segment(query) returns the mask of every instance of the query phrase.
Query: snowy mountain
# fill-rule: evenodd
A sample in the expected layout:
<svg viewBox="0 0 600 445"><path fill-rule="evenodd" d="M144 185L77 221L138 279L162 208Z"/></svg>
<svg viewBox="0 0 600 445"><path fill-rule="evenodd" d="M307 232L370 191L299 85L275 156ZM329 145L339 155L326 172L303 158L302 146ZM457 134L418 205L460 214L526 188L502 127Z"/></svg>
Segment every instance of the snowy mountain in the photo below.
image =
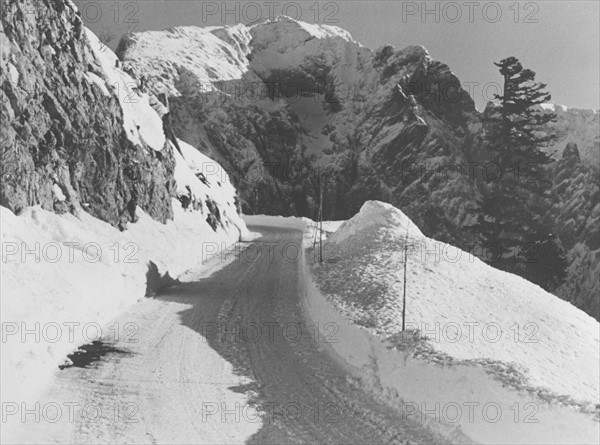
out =
<svg viewBox="0 0 600 445"><path fill-rule="evenodd" d="M495 401L503 412L510 412L510 406L536 406L533 423L511 417L487 423L477 415L450 423L477 443L587 443L596 441L600 371L598 322L580 310L518 276L495 269L467 252L425 236L403 212L386 203L368 201L356 216L345 222L329 236L323 248L326 253L322 263L312 261L311 270L324 303L319 295L311 296L311 315L329 317L328 303L356 328L351 335L345 331L344 322L339 320L342 343L332 345L335 351L353 366L357 373L372 389L384 395L390 403L409 402L432 409L436 402L461 405L470 400ZM402 332L404 285L406 306L405 316L407 332ZM404 273L404 246L407 246L406 275ZM451 419L451 415L436 417L437 421ZM482 369L486 378L474 377ZM461 383L466 379L471 383L466 386Z"/></svg>
<svg viewBox="0 0 600 445"><path fill-rule="evenodd" d="M374 51L364 47L339 28L306 24L283 16L254 26L180 27L169 30L137 33L123 37L117 52L127 69L146 74L154 89L169 93L176 135L222 163L239 189L243 211L315 217L320 193L319 175L326 177L324 191L324 216L330 219L345 219L354 215L369 198L384 201L403 209L426 235L467 248L478 236L466 227L476 219L476 201L486 187L485 173L489 155L483 131L483 117L448 66L432 59L423 47L410 47L399 50L387 45ZM591 170L598 166L598 112L547 105L558 113L558 121L548 125L547 131L559 135L555 144L547 149L557 161L549 167L555 182L549 197L531 196L553 208L549 218L567 251L570 266L566 283L555 292L599 319L596 290L599 278L591 272L599 267L596 218L600 203L598 175ZM560 160L567 143L578 143L582 165L576 172ZM576 209L584 212L576 215L566 209ZM577 179L586 168L585 180ZM579 190L565 195L565 189ZM577 231L570 231L576 219Z"/></svg>
<svg viewBox="0 0 600 445"><path fill-rule="evenodd" d="M176 280L182 274L201 261L207 244L219 249L237 241L248 232L241 216L237 192L223 167L173 135L169 110L143 82L122 70L115 54L84 26L72 2L8 2L2 6L2 50L0 78L1 91L2 185L0 196L2 227L2 322L22 326L57 322L105 323L137 300ZM54 342L9 342L2 347L2 374L18 376L11 381L3 379L2 396L25 395L44 382L45 373L56 368L76 346L85 343L80 331L72 340L67 335Z"/></svg>
<svg viewBox="0 0 600 445"><path fill-rule="evenodd" d="M126 65L136 71L148 73L150 83L175 95L171 100L173 113L178 117L177 132L183 139L223 160L240 186L244 205L250 210L256 188L259 196L259 210L306 215L313 213L314 185L309 177L316 163L331 171L336 189L327 191L331 197L328 212L337 217L350 217L362 206L362 196L350 199L352 195L402 195L414 178L396 178L395 171L404 160L407 175L420 176L419 170L427 159L429 170L438 162L455 160L453 144L462 148L466 127L476 112L473 103L462 89L456 92L462 100L449 104L427 96L414 117L406 95L423 80L431 88L459 86L458 80L445 65L432 61L424 48L411 47L399 52L388 46L375 53L352 40L346 32L281 18L251 27L200 28L188 27L159 32L137 33L123 39L117 52ZM404 150L404 158L388 168L390 174L380 170L396 152L392 147L402 141L413 144ZM426 131L428 124L452 133L450 142ZM459 221L467 216L462 202L459 207L446 210ZM435 157L422 155L415 149L423 140ZM205 62L205 55L220 50L225 51L226 56ZM471 194L466 180L452 190L466 187L470 193L462 192L466 201ZM275 185L267 184L265 176L275 176ZM300 186L308 197L300 196L295 192ZM419 115L423 113L431 123L427 124ZM374 180L373 169L382 177ZM255 183L247 182L249 172ZM215 42L214 36L222 37L223 41ZM431 222L433 230L443 230ZM449 122L461 128L457 132Z"/></svg>

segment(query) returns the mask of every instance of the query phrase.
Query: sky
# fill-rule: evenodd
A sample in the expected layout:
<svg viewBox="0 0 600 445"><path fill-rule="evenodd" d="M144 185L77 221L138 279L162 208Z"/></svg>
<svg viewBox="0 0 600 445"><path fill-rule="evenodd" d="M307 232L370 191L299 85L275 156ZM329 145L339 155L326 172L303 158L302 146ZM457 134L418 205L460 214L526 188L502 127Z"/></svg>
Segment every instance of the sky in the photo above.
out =
<svg viewBox="0 0 600 445"><path fill-rule="evenodd" d="M311 23L335 25L348 30L356 41L373 50L387 43L399 49L412 45L421 45L427 48L432 57L447 64L470 93L481 111L502 82L494 63L508 56L516 56L523 65L537 73L536 80L547 84L553 102L576 108L600 108L600 0L552 1L475 1L471 0L417 1L314 1L202 1L198 0L88 1L74 1L79 7L85 22L94 31L112 39L109 45L114 49L121 35L127 31L160 30L183 25L210 26L241 23L252 24L283 14Z"/></svg>

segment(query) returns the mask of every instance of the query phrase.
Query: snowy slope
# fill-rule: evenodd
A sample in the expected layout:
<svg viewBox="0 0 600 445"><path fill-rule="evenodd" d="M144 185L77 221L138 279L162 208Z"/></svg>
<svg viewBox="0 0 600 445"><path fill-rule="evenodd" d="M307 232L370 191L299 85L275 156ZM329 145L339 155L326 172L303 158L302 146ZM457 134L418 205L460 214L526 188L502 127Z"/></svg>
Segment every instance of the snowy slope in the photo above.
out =
<svg viewBox="0 0 600 445"><path fill-rule="evenodd" d="M273 20L250 26L241 24L219 27L197 27L193 26L177 27L163 31L147 31L126 36L117 49L119 56L136 71L147 75L152 81L156 90L160 92L165 91L175 96L188 92L205 92L215 90L226 90L221 83L243 79L249 82L260 80L250 68L266 71L289 65L291 59L296 59L299 64L321 44L330 44L335 41L339 49L346 43L351 42L359 46L345 30L334 26L309 24L286 17L278 17ZM260 59L251 60L247 57L252 51L254 55L261 53Z"/></svg>
<svg viewBox="0 0 600 445"><path fill-rule="evenodd" d="M144 74L153 80L155 89L159 92L168 92L172 95L178 95L178 85L184 69L194 77L193 87L198 91L211 91L213 82L240 79L248 69L248 61L245 56L248 52L248 45L251 38L247 27L240 25L226 28L177 27L166 31L150 31L133 35L122 46L135 46L136 50L134 55L128 55L128 62L135 67L136 71ZM164 81L157 81L161 77L165 77Z"/></svg>
<svg viewBox="0 0 600 445"><path fill-rule="evenodd" d="M98 37L90 30L86 28L86 35L93 53L100 64L105 77L104 84L97 77L90 77L108 96L110 88L118 98L123 112L124 122L123 124L128 137L133 143L140 144L140 138L155 150L160 151L164 146L165 138L160 117L151 106L149 95L139 91L137 87L138 83L129 75L116 67L117 61L116 55L99 41Z"/></svg>
<svg viewBox="0 0 600 445"><path fill-rule="evenodd" d="M438 363L479 363L485 367L494 368L494 363L502 363L498 377L520 389L531 388L548 396L564 396L585 406L598 404L600 373L599 323L577 308L519 277L495 269L469 254L454 247L425 237L401 211L388 204L371 201L364 204L359 214L341 226L328 240L327 250L335 262L326 262L314 269L319 287L342 311L349 319L385 338L397 335L401 330L403 279L403 247L408 225L409 252L407 273L406 316L408 330L419 330L430 350L421 354Z"/></svg>
<svg viewBox="0 0 600 445"><path fill-rule="evenodd" d="M598 322L581 311L519 277L496 270L463 251L425 237L401 211L387 204L371 201L365 204L358 215L343 224L324 224L334 230L323 246L324 263L318 264L312 247L314 223L308 222L304 242L308 249L305 267L311 272L305 283L306 290L303 305L308 318L326 339L334 325L336 340L327 345L329 352L339 359L354 378L377 398L396 408L408 419L416 419L454 443L475 443L498 444L597 443L600 438L598 423L599 337ZM406 332L401 333L403 275L403 248L407 237L408 241Z"/></svg>

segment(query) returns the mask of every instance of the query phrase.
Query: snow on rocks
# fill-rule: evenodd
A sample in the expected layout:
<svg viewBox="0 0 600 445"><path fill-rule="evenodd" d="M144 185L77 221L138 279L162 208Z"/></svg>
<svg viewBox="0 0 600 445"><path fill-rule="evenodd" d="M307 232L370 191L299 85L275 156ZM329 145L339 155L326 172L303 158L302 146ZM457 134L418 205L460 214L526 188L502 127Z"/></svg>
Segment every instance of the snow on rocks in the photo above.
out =
<svg viewBox="0 0 600 445"><path fill-rule="evenodd" d="M124 126L128 139L135 144L142 145L141 139L154 150L159 151L163 149L166 140L163 129L162 120L152 107L147 93L140 91L138 84L132 77L116 66L118 59L109 48L102 44L98 38L93 32L86 28L86 35L94 55L101 67L104 78L105 87L102 88L101 81L98 76L93 73L88 73L89 78L95 83L99 85L105 94L110 88L117 97L123 112Z"/></svg>
<svg viewBox="0 0 600 445"><path fill-rule="evenodd" d="M251 33L253 38L252 47L256 49L262 49L275 46L279 52L283 53L304 44L306 41L314 39L322 40L329 39L339 39L346 42L355 42L347 31L335 26L306 23L286 16L279 16L274 19L251 27Z"/></svg>
<svg viewBox="0 0 600 445"><path fill-rule="evenodd" d="M331 46L330 57L345 53L343 46L349 42L360 48L360 43L354 41L348 32L336 26L310 24L281 16L252 26L240 24L220 27L207 27L185 26L162 31L145 31L127 36L121 44L123 62L148 75L158 91L177 96L194 92L204 92L220 90L225 82L244 80L249 82L260 81L255 73L289 66L290 60L299 66L307 56L314 55L316 46ZM252 53L251 60L247 57Z"/></svg>
<svg viewBox="0 0 600 445"><path fill-rule="evenodd" d="M556 121L547 123L542 130L547 134L556 134L557 140L553 141L549 146L544 148L544 151L556 159L560 159L565 148L571 143L577 143L583 162L593 167L596 171L600 170L600 115L597 110L591 109L584 109L568 108L562 105L554 104L541 104L540 107L545 110L556 113L557 117Z"/></svg>
<svg viewBox="0 0 600 445"><path fill-rule="evenodd" d="M124 58L126 64L132 65L152 79L158 92L164 92L179 97L183 72L191 74L194 79L194 84L187 86L204 92L213 90L212 82L239 79L248 71L248 61L246 57L251 38L247 27L243 25L222 28L212 27L203 28L192 26L174 28L164 31L147 31L129 36L125 46L134 48L135 51L125 51Z"/></svg>
<svg viewBox="0 0 600 445"><path fill-rule="evenodd" d="M181 152L174 150L176 165L174 174L177 184L177 191L179 196L186 196L189 204L193 210L195 202L202 210L206 207L208 211L212 213L215 205L218 210L218 216L221 225L225 230L237 232L240 238L245 237L248 233L247 229L238 210L237 192L230 179L228 174L220 164L201 153L197 149L181 140L177 140Z"/></svg>
<svg viewBox="0 0 600 445"><path fill-rule="evenodd" d="M464 415L459 422L436 422L436 428L449 437L461 431L475 441L486 443L585 443L598 441L597 409L600 377L600 343L598 322L577 308L519 277L495 269L466 252L425 237L400 210L379 202L367 202L356 216L342 225L327 241L325 262L312 266L316 286L309 281L306 304L311 318L322 324L333 321L339 325L339 343L330 345L368 385L396 404L400 399L418 404L420 410L456 403L465 411L469 402L497 403L504 417L496 423L483 420L468 421ZM406 298L406 328L411 331L410 339L401 333L404 251L407 226L408 236ZM517 420L513 417L515 406L522 410ZM526 413L535 413L524 423Z"/></svg>

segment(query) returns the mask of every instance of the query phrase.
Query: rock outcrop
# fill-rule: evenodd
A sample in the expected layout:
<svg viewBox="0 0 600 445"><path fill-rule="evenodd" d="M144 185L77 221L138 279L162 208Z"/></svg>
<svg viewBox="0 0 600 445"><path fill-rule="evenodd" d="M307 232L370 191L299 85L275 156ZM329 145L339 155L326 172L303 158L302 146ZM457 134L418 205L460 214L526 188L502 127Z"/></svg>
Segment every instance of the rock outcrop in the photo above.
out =
<svg viewBox="0 0 600 445"><path fill-rule="evenodd" d="M2 119L0 130L2 139L2 186L0 194L0 204L16 212L28 206L37 205L58 212L76 212L82 209L111 224L124 228L127 222L134 219L137 204L154 218L163 222L172 217L171 199L175 192L173 154L168 143L159 151L150 148L147 141L132 142L125 131L123 114L116 89L106 93L99 84L106 75L90 47L83 23L74 5L69 1L25 1L7 0L2 7L0 94Z"/></svg>
<svg viewBox="0 0 600 445"><path fill-rule="evenodd" d="M566 299L596 318L600 320L600 306L598 297L600 290L598 279L600 272L600 189L597 170L582 160L577 145L569 142L562 152L562 157L555 165L553 171L553 199L551 216L562 243L568 253L569 266L567 282L558 289L557 294Z"/></svg>

